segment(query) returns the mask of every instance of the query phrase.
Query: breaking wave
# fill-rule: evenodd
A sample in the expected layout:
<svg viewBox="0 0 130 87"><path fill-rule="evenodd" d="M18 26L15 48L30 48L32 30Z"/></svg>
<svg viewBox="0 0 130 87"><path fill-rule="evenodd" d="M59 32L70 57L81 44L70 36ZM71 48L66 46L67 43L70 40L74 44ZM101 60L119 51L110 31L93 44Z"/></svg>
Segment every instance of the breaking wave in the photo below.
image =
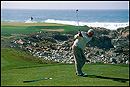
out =
<svg viewBox="0 0 130 87"><path fill-rule="evenodd" d="M118 28L129 26L129 22L122 23L108 22L79 22L79 26L85 26L86 25L90 27L101 27L106 28L112 30L116 30ZM70 21L56 20L52 19L48 19L43 22L48 23L55 23L62 24L73 25L78 26L78 23L75 21Z"/></svg>

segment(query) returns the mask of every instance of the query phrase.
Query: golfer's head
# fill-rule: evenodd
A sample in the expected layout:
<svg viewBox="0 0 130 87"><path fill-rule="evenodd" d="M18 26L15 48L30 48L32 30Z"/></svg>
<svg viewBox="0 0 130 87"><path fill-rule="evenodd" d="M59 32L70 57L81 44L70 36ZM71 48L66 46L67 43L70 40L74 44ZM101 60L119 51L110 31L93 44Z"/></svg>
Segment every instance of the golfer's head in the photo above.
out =
<svg viewBox="0 0 130 87"><path fill-rule="evenodd" d="M94 31L95 30L91 29L90 30L89 29L87 33L88 37L92 37L94 35Z"/></svg>

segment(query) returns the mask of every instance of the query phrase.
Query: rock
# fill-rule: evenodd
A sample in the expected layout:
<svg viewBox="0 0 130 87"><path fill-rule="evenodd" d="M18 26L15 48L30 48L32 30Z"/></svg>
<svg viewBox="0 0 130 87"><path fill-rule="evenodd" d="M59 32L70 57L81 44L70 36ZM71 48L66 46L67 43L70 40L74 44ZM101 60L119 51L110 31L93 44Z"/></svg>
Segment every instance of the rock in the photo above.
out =
<svg viewBox="0 0 130 87"><path fill-rule="evenodd" d="M63 41L68 40L68 37L65 35L54 35L53 37L54 39Z"/></svg>
<svg viewBox="0 0 130 87"><path fill-rule="evenodd" d="M23 50L38 58L41 58L47 60L51 60L60 62L65 63L74 63L74 59L73 52L71 48L72 44L73 46L74 39L72 35L70 35L70 36L66 34L62 35L62 34L54 32L46 32L42 33L37 33L31 34L26 37L12 40L8 46L9 47L17 48L18 49ZM129 64L129 38L128 34L129 36L128 30L129 32L129 27L124 27L126 28L120 28L116 30L110 30L102 28L94 28L96 33L92 40L87 44L87 46L84 51L86 58L90 63L95 63L99 62L106 63L114 63L112 64L120 63L124 63ZM23 42L25 42L25 44L18 44L18 41Z"/></svg>
<svg viewBox="0 0 130 87"><path fill-rule="evenodd" d="M93 54L89 53L87 54L87 58L92 58L90 56Z"/></svg>
<svg viewBox="0 0 130 87"><path fill-rule="evenodd" d="M95 53L95 54L100 55L99 51L97 50Z"/></svg>
<svg viewBox="0 0 130 87"><path fill-rule="evenodd" d="M129 60L128 61L127 59L126 64L129 64Z"/></svg>
<svg viewBox="0 0 130 87"><path fill-rule="evenodd" d="M114 47L111 42L111 39L109 37L105 36L100 36L96 37L92 38L92 39L88 44L93 47L97 46L99 48L104 48L108 50L109 50L109 49ZM95 44L95 42L96 42L96 43Z"/></svg>
<svg viewBox="0 0 130 87"><path fill-rule="evenodd" d="M110 62L114 63L115 65L117 62L115 58L114 58L110 58Z"/></svg>
<svg viewBox="0 0 130 87"><path fill-rule="evenodd" d="M102 55L100 57L104 58L106 56Z"/></svg>
<svg viewBox="0 0 130 87"><path fill-rule="evenodd" d="M71 56L70 59L74 59L74 56Z"/></svg>

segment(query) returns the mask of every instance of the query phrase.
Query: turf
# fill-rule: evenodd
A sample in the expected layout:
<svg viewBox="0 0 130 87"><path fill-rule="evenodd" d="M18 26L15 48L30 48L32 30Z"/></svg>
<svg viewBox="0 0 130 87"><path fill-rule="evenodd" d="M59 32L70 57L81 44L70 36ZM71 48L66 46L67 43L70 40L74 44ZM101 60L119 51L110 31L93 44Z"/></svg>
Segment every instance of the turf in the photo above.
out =
<svg viewBox="0 0 130 87"><path fill-rule="evenodd" d="M1 51L1 74L1 86L129 86L129 65L123 64L112 64L114 65L108 64L85 64L85 66L83 68L83 72L87 73L88 75L88 77L80 77L75 75L75 68L74 64L70 64L54 63L47 61L38 62L38 60L34 57L25 52L21 51L11 48L2 48ZM23 81L30 80L40 79L44 79L45 78L52 78L52 79L37 81L38 82L23 83ZM100 74L103 73L103 75ZM23 55L24 53L24 57Z"/></svg>
<svg viewBox="0 0 130 87"><path fill-rule="evenodd" d="M63 29L65 30L60 32L62 33L68 33L72 34L72 32L77 32L78 31L78 27L77 26L67 25L60 24L50 23L25 23L15 22L17 23L13 22L15 23L9 22L2 22L1 25L1 35L8 36L6 35L10 36L12 34L17 34L15 33L22 34L26 34L34 32L42 31L46 31L44 30L40 30L43 29ZM84 26L80 26L81 30L88 30L89 28Z"/></svg>

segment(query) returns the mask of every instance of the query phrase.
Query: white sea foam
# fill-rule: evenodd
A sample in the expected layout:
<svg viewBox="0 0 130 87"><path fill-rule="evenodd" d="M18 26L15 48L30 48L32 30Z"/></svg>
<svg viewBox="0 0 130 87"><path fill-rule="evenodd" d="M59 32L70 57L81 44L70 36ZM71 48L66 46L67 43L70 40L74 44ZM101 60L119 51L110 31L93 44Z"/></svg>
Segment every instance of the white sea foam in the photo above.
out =
<svg viewBox="0 0 130 87"><path fill-rule="evenodd" d="M38 23L35 21L31 21L31 19L29 19L24 22L26 23Z"/></svg>
<svg viewBox="0 0 130 87"><path fill-rule="evenodd" d="M129 22L121 23L105 22L104 23L102 22L90 22L92 23L88 22L90 23L86 22L79 22L79 26L82 26L86 25L90 27L101 27L106 28L112 30L116 30L118 28L129 26ZM75 21L70 21L56 20L52 19L48 19L44 21L47 23L55 23L62 24L73 25L78 26L78 23Z"/></svg>

